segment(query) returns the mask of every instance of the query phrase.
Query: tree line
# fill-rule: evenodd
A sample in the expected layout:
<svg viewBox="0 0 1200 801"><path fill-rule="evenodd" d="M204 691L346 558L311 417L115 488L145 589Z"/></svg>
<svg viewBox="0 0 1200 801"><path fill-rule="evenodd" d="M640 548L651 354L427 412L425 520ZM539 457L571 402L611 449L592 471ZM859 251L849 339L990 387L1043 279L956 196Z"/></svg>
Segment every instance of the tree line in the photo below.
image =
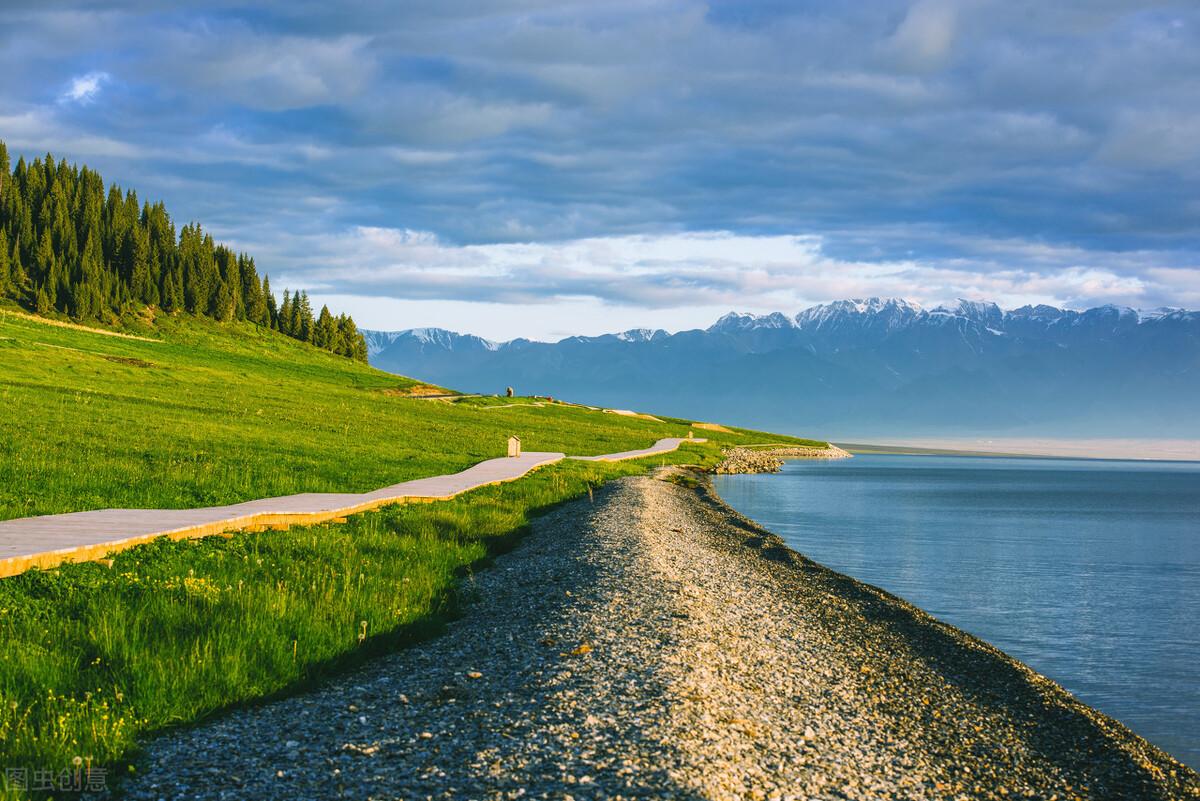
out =
<svg viewBox="0 0 1200 801"><path fill-rule="evenodd" d="M244 320L274 329L288 336L358 361L367 361L366 342L350 316L333 316L325 305L315 316L305 291L286 292L278 305L265 275L260 279L253 258L216 242L196 222L178 231L162 203L139 203L136 193L111 184L106 189L101 175L85 166L79 167L47 155L27 164L22 156L11 169L6 145L0 140L0 294L39 314L60 313L82 321L107 321L143 307L207 316L220 321Z"/></svg>

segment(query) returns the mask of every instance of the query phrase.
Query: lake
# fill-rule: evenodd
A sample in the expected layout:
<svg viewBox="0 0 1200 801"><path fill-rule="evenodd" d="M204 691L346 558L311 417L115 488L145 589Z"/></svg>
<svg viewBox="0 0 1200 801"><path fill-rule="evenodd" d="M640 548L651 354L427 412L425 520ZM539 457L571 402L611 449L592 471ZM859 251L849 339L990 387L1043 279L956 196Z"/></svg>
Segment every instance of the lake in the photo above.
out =
<svg viewBox="0 0 1200 801"><path fill-rule="evenodd" d="M1195 768L1200 768L1200 463L886 455L862 455L848 460L789 460L781 474L715 476L716 489L727 503L784 538L791 547L824 565L890 591L946 621L997 646Z"/></svg>

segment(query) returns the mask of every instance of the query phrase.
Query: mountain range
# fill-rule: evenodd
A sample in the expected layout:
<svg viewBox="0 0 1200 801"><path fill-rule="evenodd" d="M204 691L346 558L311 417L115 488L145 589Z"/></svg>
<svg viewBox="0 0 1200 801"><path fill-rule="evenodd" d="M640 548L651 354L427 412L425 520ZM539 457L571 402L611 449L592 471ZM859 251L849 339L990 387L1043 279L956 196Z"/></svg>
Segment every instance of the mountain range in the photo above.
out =
<svg viewBox="0 0 1200 801"><path fill-rule="evenodd" d="M708 328L678 332L638 329L595 337L575 336L553 343L516 339L502 343L431 327L392 332L364 331L373 366L470 392L497 393L512 385L519 392L770 429L837 437L1006 434L1088 437L1200 437L1200 312L1167 308L1144 311L1110 305L1079 311L1041 305L1002 310L996 303L964 300L955 305L929 308L901 299L869 298L816 305L795 315L728 313Z"/></svg>

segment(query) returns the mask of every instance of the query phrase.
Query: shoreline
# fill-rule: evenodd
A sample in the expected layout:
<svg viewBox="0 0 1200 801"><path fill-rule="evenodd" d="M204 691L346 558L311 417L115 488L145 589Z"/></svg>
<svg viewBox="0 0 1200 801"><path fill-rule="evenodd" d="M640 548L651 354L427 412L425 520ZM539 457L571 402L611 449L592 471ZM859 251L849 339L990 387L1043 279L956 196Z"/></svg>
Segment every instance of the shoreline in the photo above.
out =
<svg viewBox="0 0 1200 801"><path fill-rule="evenodd" d="M337 795L500 799L519 795L584 798L1013 798L1200 798L1200 775L992 646L939 621L895 596L818 565L721 501L704 474L669 467L650 477L623 478L533 521L531 533L488 569L463 580L461 617L436 639L389 654L308 693L222 717L150 742L138 777L124 788L130 799L179 795L213 799L230 794L274 800Z"/></svg>
<svg viewBox="0 0 1200 801"><path fill-rule="evenodd" d="M1200 440L1119 439L1006 438L999 437L987 439L943 439L937 438L893 439L878 443L840 441L841 446L855 453L995 457L1049 459L1070 459L1191 463L1200 462Z"/></svg>
<svg viewBox="0 0 1200 801"><path fill-rule="evenodd" d="M1170 779L1172 787L1161 796L1148 785L1149 795L1138 795L1129 788L1108 788L1120 792L1122 797L1200 798L1200 774L1120 722L1080 700L1056 682L990 643L935 617L921 608L881 588L836 571L810 559L790 546L781 537L735 509L723 500L708 478L698 487L697 492L717 513L762 537L764 555L770 550L787 553L787 558L767 557L822 576L842 591L844 596L877 601L909 618L905 623L912 626L916 632L927 631L952 650L960 650L959 657L975 662L995 661L996 666L1040 696L1045 712L1075 717L1094 727L1108 745L1129 757L1155 781ZM1082 797L1106 797L1105 793L1099 793Z"/></svg>

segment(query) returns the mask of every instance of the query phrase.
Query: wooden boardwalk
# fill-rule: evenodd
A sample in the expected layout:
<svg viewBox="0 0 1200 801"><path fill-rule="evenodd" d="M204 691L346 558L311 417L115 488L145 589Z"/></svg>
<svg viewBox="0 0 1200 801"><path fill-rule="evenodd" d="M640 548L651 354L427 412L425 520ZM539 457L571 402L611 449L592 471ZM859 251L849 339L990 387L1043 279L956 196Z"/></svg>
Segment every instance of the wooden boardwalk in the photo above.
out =
<svg viewBox="0 0 1200 801"><path fill-rule="evenodd" d="M106 509L0 521L0 577L16 575L32 567L49 568L67 561L87 561L164 536L176 539L203 537L233 531L317 524L394 503L446 500L473 489L518 479L535 469L565 459L562 453L530 452L514 458L489 459L458 473L408 481L366 493L308 493L251 501L230 505L181 510L159 509ZM704 441L667 437L648 449L579 459L613 461L673 451L682 443Z"/></svg>

